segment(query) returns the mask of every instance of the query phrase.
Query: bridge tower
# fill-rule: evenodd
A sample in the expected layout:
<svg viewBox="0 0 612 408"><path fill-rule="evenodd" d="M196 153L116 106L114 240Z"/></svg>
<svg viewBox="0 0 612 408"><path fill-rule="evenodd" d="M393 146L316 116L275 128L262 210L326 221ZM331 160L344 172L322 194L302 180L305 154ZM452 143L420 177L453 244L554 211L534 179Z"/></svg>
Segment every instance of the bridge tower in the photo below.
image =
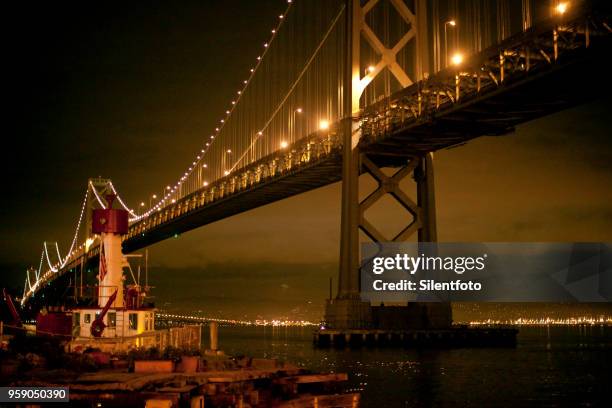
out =
<svg viewBox="0 0 612 408"><path fill-rule="evenodd" d="M413 214L413 222L392 239L396 242L404 241L417 232L419 242L435 242L437 238L436 229L433 154L429 153L422 156L406 158L394 175L387 177L377 165L360 146L360 132L356 118L360 112L360 99L367 86L386 68L403 88L428 76L430 61L429 57L426 0L415 0L412 11L403 0L388 0L407 24L407 30L396 44L388 48L366 22L366 16L380 0L368 0L363 5L361 0L347 0L346 12L347 42L345 50L346 71L345 76L350 83L344 83L343 158L341 224L341 242L338 290L336 299L329 299L326 305L325 320L330 327L343 329L372 327L377 309L360 299L360 254L359 233L360 229L375 242L387 241L364 217L364 211L386 194L391 194ZM451 325L450 304L411 304L405 309L406 313L426 314L431 327L441 327ZM381 58L362 78L363 64L360 57L361 38L364 38ZM378 188L363 201L359 202L359 175L368 172L378 183ZM410 43L414 44L413 66L414 78L409 76L405 67L400 66L396 58L397 54ZM411 175L417 186L417 203L413 202L400 188L399 181Z"/></svg>

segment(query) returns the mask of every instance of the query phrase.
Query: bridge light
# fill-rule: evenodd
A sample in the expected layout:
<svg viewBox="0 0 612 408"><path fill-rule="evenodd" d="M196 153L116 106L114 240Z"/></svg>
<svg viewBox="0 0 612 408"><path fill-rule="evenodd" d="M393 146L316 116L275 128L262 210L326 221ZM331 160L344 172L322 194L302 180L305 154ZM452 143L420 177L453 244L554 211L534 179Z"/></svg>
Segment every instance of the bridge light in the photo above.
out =
<svg viewBox="0 0 612 408"><path fill-rule="evenodd" d="M227 152L229 154L233 153L232 152L231 149L228 149Z"/></svg>
<svg viewBox="0 0 612 408"><path fill-rule="evenodd" d="M155 194L153 194L152 197L153 199L157 199L157 195Z"/></svg>
<svg viewBox="0 0 612 408"><path fill-rule="evenodd" d="M225 170L224 173L224 175L227 175L225 176L229 175L230 172L227 170Z"/></svg>
<svg viewBox="0 0 612 408"><path fill-rule="evenodd" d="M451 58L451 63L456 66L461 64L463 62L464 58L462 54L458 52L454 54L453 55Z"/></svg>
<svg viewBox="0 0 612 408"><path fill-rule="evenodd" d="M140 204L141 207L144 207L145 205L144 201L143 203L142 201Z"/></svg>
<svg viewBox="0 0 612 408"><path fill-rule="evenodd" d="M176 199L172 199L172 202L173 204L176 203Z"/></svg>
<svg viewBox="0 0 612 408"><path fill-rule="evenodd" d="M456 26L456 21L454 20L450 20L447 22L450 26L454 26L452 27Z"/></svg>
<svg viewBox="0 0 612 408"><path fill-rule="evenodd" d="M294 111L297 113L302 113L303 111L303 109L302 108L298 108Z"/></svg>
<svg viewBox="0 0 612 408"><path fill-rule="evenodd" d="M373 73L375 70L376 69L375 66L371 65L369 67L368 65L367 72L369 73Z"/></svg>
<svg viewBox="0 0 612 408"><path fill-rule="evenodd" d="M208 167L206 163L205 162L202 166L203 168L207 168Z"/></svg>
<svg viewBox="0 0 612 408"><path fill-rule="evenodd" d="M555 9L557 13L562 15L563 14L567 11L568 5L568 3L562 2L556 5Z"/></svg>
<svg viewBox="0 0 612 408"><path fill-rule="evenodd" d="M319 129L321 130L325 130L329 129L329 121L327 120L321 120L319 123Z"/></svg>
<svg viewBox="0 0 612 408"><path fill-rule="evenodd" d="M208 186L209 183L206 181L204 181L203 184L205 187Z"/></svg>
<svg viewBox="0 0 612 408"><path fill-rule="evenodd" d="M86 251L89 251L90 246L93 244L94 240L95 239L89 238L87 238L85 242L85 245ZM81 246L82 248L82 245Z"/></svg>
<svg viewBox="0 0 612 408"><path fill-rule="evenodd" d="M166 189L169 190L171 189L171 186L167 185L169 186L166 186Z"/></svg>
<svg viewBox="0 0 612 408"><path fill-rule="evenodd" d="M280 145L281 149L284 149L288 147L288 142L286 141L281 141Z"/></svg>

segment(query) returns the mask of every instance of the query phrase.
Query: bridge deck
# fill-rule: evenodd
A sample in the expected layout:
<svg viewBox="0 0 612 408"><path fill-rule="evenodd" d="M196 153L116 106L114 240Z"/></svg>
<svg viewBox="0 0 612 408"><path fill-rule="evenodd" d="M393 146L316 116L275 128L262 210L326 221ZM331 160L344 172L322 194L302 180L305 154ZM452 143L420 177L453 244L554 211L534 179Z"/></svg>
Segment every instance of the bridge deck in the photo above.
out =
<svg viewBox="0 0 612 408"><path fill-rule="evenodd" d="M181 233L255 208L329 184L339 181L341 177L341 155L336 149L319 160L315 160L258 183L246 190L242 190L217 199L206 205L197 207L157 227L125 240L123 244L124 251L130 252Z"/></svg>

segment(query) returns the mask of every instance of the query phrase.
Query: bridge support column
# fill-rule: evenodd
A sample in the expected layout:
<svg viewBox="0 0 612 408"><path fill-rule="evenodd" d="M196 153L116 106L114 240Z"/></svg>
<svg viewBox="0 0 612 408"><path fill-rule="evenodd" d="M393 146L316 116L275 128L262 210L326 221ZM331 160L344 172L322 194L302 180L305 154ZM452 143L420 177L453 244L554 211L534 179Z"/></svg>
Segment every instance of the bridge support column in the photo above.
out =
<svg viewBox="0 0 612 408"><path fill-rule="evenodd" d="M376 324L376 309L360 299L360 261L359 230L363 231L373 242L403 242L417 233L419 242L433 242L437 241L433 160L433 154L429 153L421 156L412 157L391 176L387 176L366 153L360 153L357 146L353 147L345 139L343 172L341 244L338 289L337 297L327 301L325 320L329 326L337 329L356 328L369 328ZM391 194L414 218L395 237L387 238L372 224L365 218L365 213L369 208L386 194ZM414 327L419 329L449 327L452 321L450 303L422 303L406 308L404 317L408 321L424 323L424 326ZM368 173L378 182L378 188L360 202L358 198L358 181L360 173ZM400 181L411 175L417 186L417 200L416 204L400 187ZM413 314L419 315L417 320Z"/></svg>
<svg viewBox="0 0 612 408"><path fill-rule="evenodd" d="M350 118L343 122L343 170L341 216L340 260L337 298L327 300L325 322L336 328L365 328L370 327L372 321L370 304L360 300L360 278L359 235L360 217L359 196L360 152L357 143L359 139L359 131Z"/></svg>
<svg viewBox="0 0 612 408"><path fill-rule="evenodd" d="M417 203L421 211L421 226L418 230L418 242L437 242L437 228L435 198L434 169L433 160L433 153L427 153L420 161L414 172L414 178L417 185ZM425 317L425 321L428 326L423 328L446 328L451 326L452 322L452 308L449 302L442 303L417 303L417 309L420 309ZM433 256L437 254L429 254Z"/></svg>

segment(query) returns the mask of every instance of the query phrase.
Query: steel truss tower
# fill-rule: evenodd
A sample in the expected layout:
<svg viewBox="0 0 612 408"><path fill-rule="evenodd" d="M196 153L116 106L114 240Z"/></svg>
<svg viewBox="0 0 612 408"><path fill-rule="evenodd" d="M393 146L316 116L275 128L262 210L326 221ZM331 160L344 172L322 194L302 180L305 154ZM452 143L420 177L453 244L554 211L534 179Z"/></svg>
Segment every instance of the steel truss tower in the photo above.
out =
<svg viewBox="0 0 612 408"><path fill-rule="evenodd" d="M359 148L360 132L356 118L360 110L360 99L367 85L386 68L404 88L428 76L429 65L426 0L414 0L414 10L410 10L403 0L388 0L409 27L398 42L390 48L386 47L366 22L366 16L380 0L369 0L363 6L360 0L347 0L346 17L347 21L346 76L352 83L344 85L343 157L340 261L337 297L327 301L325 320L330 327L341 329L350 328L367 328L372 326L372 306L360 300L360 257L359 230L363 231L373 242L380 242L386 240L375 226L365 219L364 212L386 194L390 194L412 214L414 220L393 238L394 242L405 241L417 231L419 242L435 242L437 238L436 229L433 154L429 153L420 157L410 157L392 176L388 176ZM417 78L412 79L396 60L397 53L411 42L415 42L414 69ZM362 79L362 62L360 56L361 38L364 38L381 58ZM359 201L359 175L367 172L378 182L378 188L362 201ZM444 322L450 324L450 306L446 304L433 304L422 307L429 308L440 322L440 314ZM417 188L417 203L410 198L400 189L400 181L411 175Z"/></svg>

